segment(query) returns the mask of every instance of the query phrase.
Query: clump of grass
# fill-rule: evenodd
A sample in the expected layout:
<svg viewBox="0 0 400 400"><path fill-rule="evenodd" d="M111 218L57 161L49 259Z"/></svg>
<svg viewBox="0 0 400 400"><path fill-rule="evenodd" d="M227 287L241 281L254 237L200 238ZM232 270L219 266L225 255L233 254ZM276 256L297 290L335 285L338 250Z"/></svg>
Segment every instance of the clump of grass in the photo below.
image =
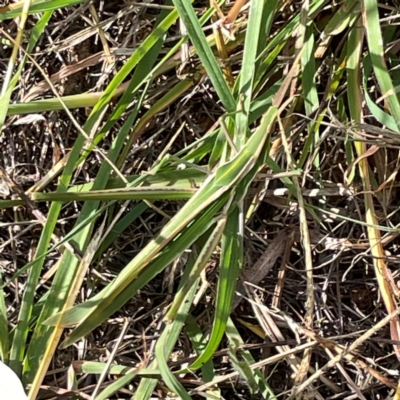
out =
<svg viewBox="0 0 400 400"><path fill-rule="evenodd" d="M248 2L199 4L178 0L162 5L55 0L18 2L0 9L0 19L10 26L0 30L4 64L1 96L0 120L4 160L1 166L1 232L0 355L28 387L30 399L47 398L51 390L91 399L164 397L267 398L306 396L324 399L343 393L365 399L369 392L388 397L398 385L390 374L400 357L396 283L388 263L397 261L398 214L396 205L400 108L396 90L398 83L396 47L399 32L386 22L399 18L397 9L374 0L348 1L339 4L322 1L287 2L256 0ZM373 340L386 342L378 348ZM368 358L360 358L359 347Z"/></svg>

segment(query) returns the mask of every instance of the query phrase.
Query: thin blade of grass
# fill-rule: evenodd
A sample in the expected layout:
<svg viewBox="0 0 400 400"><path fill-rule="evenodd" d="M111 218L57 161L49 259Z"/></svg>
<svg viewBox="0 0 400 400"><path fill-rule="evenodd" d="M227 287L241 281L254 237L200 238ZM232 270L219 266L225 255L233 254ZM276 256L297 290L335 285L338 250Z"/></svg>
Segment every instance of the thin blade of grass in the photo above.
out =
<svg viewBox="0 0 400 400"><path fill-rule="evenodd" d="M181 302L175 318L172 323L166 325L160 337L157 341L155 351L156 361L161 373L162 377L169 389L178 395L182 400L191 400L192 398L170 370L168 366L167 361L178 337L184 325L194 298L198 284L200 278L197 278L185 294L185 298L183 302ZM187 281L191 272L195 266L195 262L194 257L191 257L190 265L185 272L186 276L183 277L183 282Z"/></svg>
<svg viewBox="0 0 400 400"><path fill-rule="evenodd" d="M172 200L186 199L190 198L198 190L194 188L179 188L163 186L159 187L154 186L152 187L148 187L132 188L130 187L118 189L72 192L58 193L60 192L38 193L33 193L28 197L34 202L60 202L62 203L74 201L81 201L85 202L94 201L104 201L113 200L117 201L126 200L157 200L174 199ZM17 200L2 201L0 204L3 208L13 207L25 204L23 200Z"/></svg>
<svg viewBox="0 0 400 400"><path fill-rule="evenodd" d="M301 60L302 68L302 90L303 88L306 115L308 116L319 108L319 100L315 81L316 71L314 53L314 41L313 26L304 26L305 29L304 34L304 49ZM304 163L310 152L319 139L319 133L318 126L319 125L312 121L308 125L308 135L306 143L303 149L299 164L300 168ZM317 154L314 159L314 164L319 170L319 155Z"/></svg>
<svg viewBox="0 0 400 400"><path fill-rule="evenodd" d="M118 365L111 365L109 370L109 374L114 375L125 375L129 373L134 372L139 376L160 376L160 371L156 369L146 368L133 368L130 366L122 365ZM77 373L97 374L101 374L107 364L103 362L89 361L76 361L72 364Z"/></svg>
<svg viewBox="0 0 400 400"><path fill-rule="evenodd" d="M197 355L200 356L203 352L207 345L208 340L206 336L202 332L194 317L192 315L188 315L185 325L185 330L188 336L192 343ZM210 359L201 367L202 377L205 382L210 382L215 378L214 362ZM219 388L214 388L207 391L206 393L211 396L221 397L221 394Z"/></svg>
<svg viewBox="0 0 400 400"><path fill-rule="evenodd" d="M256 63L259 47L259 41L263 41L267 39L263 34L263 27L261 24L264 18L264 13L270 11L266 6L265 0L253 0L250 5L250 9L248 25L244 47L244 51L238 91L239 104L239 111L236 113L235 124L234 143L239 150L245 143L248 136L249 129L249 125L248 121L252 97Z"/></svg>
<svg viewBox="0 0 400 400"><path fill-rule="evenodd" d="M383 40L380 22L379 20L378 3L376 0L362 0L362 14L366 37L372 64L376 78L379 84L381 91L387 102L392 115L396 122L399 131L400 123L400 103L395 91L393 84L384 60L384 55Z"/></svg>
<svg viewBox="0 0 400 400"><path fill-rule="evenodd" d="M233 206L233 210L230 212L222 238L221 257L217 290L214 321L209 340L203 353L185 370L192 371L199 369L211 358L218 347L224 335L227 321L231 312L231 307L236 286L236 282L243 264L242 239L239 235L240 218L241 216L237 206Z"/></svg>
<svg viewBox="0 0 400 400"><path fill-rule="evenodd" d="M393 297L393 292L390 286L390 273L387 269L385 258L385 253L382 244L380 230L372 227L378 225L372 194L370 174L367 160L364 156L359 163L359 170L361 179L363 184L365 205L366 221L368 225L367 231L376 277L385 306L389 314L396 310L396 303ZM363 122L361 83L361 55L364 31L356 27L350 33L348 48L348 61L347 65L348 73L348 90L350 114L352 118L357 124ZM399 319L396 315L390 322L391 338L396 341L400 340L399 329ZM379 24L379 20L374 17L364 15L364 23L367 22L369 27L380 37L380 32L376 32L377 27L373 24ZM361 156L368 150L364 141L356 141L355 146L358 157ZM387 73L379 71L387 89L391 84L390 77ZM375 54L374 59L371 54L372 63L378 62L374 71L382 67L381 61L379 54ZM371 2L365 2L364 6L372 13L377 12ZM398 359L400 359L400 349L398 345L393 345ZM396 104L397 100L392 100L392 105L391 112L396 112ZM357 26L361 25L361 19L359 19Z"/></svg>
<svg viewBox="0 0 400 400"><path fill-rule="evenodd" d="M25 53L22 59L18 66L17 70L9 83L5 80L3 83L2 91L2 95L0 97L0 127L4 125L4 122L9 110L11 96L16 84L20 78L26 62L27 58ZM26 49L26 53L31 53L35 47L37 42L43 33L46 26L48 22L52 15L51 11L45 13L35 25L32 29L31 35ZM12 65L9 65L10 67L12 72ZM14 43L14 46L18 45Z"/></svg>
<svg viewBox="0 0 400 400"><path fill-rule="evenodd" d="M136 371L134 372L130 372L119 378L114 381L110 384L103 390L102 390L100 394L95 397L95 400L106 400L111 398L111 396L112 396L125 387L137 376L137 372Z"/></svg>
<svg viewBox="0 0 400 400"><path fill-rule="evenodd" d="M5 299L5 294L3 290L4 289L0 289L0 357L3 362L6 362L8 358L10 342L9 336L8 325L8 317L6 304ZM2 286L3 282L1 275L0 274L0 283Z"/></svg>
<svg viewBox="0 0 400 400"><path fill-rule="evenodd" d="M182 279L178 292L175 294L173 302L165 317L165 322L171 323L178 316L178 312L187 294L191 288L199 278L202 271L205 267L215 249L219 242L226 224L227 216L227 207L228 209L231 202L230 200L224 207L221 214L216 223L215 227L212 231L197 258L190 273L188 273L188 269L185 270L186 273Z"/></svg>
<svg viewBox="0 0 400 400"><path fill-rule="evenodd" d="M368 56L363 59L363 70L362 68L363 76L363 82L364 96L369 109L376 119L379 122L383 125L386 126L395 132L399 132L399 127L394 118L394 117L383 110L372 100L368 92L368 88L367 86L368 80L372 71L372 62L371 57Z"/></svg>
<svg viewBox="0 0 400 400"><path fill-rule="evenodd" d="M93 236L89 244L86 249L85 253L80 261L72 281L69 286L68 293L64 302L61 307L65 309L72 307L78 294L87 271L98 247L104 230L105 222L105 218L98 230ZM29 392L29 397L34 399L39 391L39 385L43 380L56 348L63 332L63 328L58 324L55 328L50 331L47 340L47 346L41 354L40 365L36 373ZM29 350L31 350L35 344L32 340L30 344ZM52 294L50 290L48 302L50 300ZM60 263L60 267L62 267L62 262L63 258ZM56 287L54 282L52 287ZM46 307L47 302L44 306ZM40 314L39 321L41 316Z"/></svg>
<svg viewBox="0 0 400 400"><path fill-rule="evenodd" d="M255 363L255 361L250 351L246 350L241 352L241 356L246 364L246 373L251 373L251 378L256 384L257 391L256 389L255 393L260 392L265 399L273 400L277 400L277 398L270 387L263 373L260 369L251 369L249 366ZM226 334L229 340L231 347L236 347L243 346L245 343L242 338L239 332L233 322L231 318L229 318L227 324L226 330Z"/></svg>
<svg viewBox="0 0 400 400"><path fill-rule="evenodd" d="M197 50L198 55L212 83L221 101L228 112L234 112L236 108L236 103L222 73L221 69L216 60L208 44L197 17L190 2L186 0L173 0L175 6L179 13L180 17L184 23L190 38Z"/></svg>
<svg viewBox="0 0 400 400"><path fill-rule="evenodd" d="M70 6L83 3L88 0L32 0L31 5L29 10L29 14L51 11ZM23 0L10 4L4 7L0 8L0 20L4 20L16 18L20 16L25 2L26 1Z"/></svg>

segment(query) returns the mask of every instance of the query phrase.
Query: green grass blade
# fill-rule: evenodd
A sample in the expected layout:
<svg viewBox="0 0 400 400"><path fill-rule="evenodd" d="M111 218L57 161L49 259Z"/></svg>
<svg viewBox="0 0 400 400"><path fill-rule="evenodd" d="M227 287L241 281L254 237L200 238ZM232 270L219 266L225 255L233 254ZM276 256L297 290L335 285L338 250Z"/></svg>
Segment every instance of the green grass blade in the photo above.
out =
<svg viewBox="0 0 400 400"><path fill-rule="evenodd" d="M324 37L329 36L337 35L347 29L354 15L360 12L359 2L356 0L345 0L339 10L336 11L325 27L323 33Z"/></svg>
<svg viewBox="0 0 400 400"><path fill-rule="evenodd" d="M239 374L246 383L249 389L251 395L253 396L259 392L257 383L253 372L249 366L249 363L245 360L241 359L241 355L237 354L234 347L229 347L229 357L233 367Z"/></svg>
<svg viewBox="0 0 400 400"><path fill-rule="evenodd" d="M29 10L29 14L33 14L43 12L58 10L58 9L87 2L89 0L32 0L31 5ZM20 16L23 7L24 1L20 1L9 5L0 9L0 20L12 19Z"/></svg>
<svg viewBox="0 0 400 400"><path fill-rule="evenodd" d="M363 61L363 70L362 68L363 75L363 82L364 96L369 109L378 122L395 132L399 132L399 128L393 116L387 113L378 106L371 98L368 92L368 79L372 70L372 64L370 56L366 56Z"/></svg>
<svg viewBox="0 0 400 400"><path fill-rule="evenodd" d="M188 367L188 371L196 370L202 367L207 361L211 359L214 353L217 349L224 335L228 318L231 312L231 307L236 286L236 282L242 267L243 258L242 245L242 237L239 236L241 215L237 206L232 206L234 207L229 216L222 239L221 258L217 291L214 321L212 331L207 346L202 354Z"/></svg>
<svg viewBox="0 0 400 400"><path fill-rule="evenodd" d="M170 324L175 318L179 317L178 312L188 292L198 279L219 242L225 226L226 220L226 212L223 211L221 216L217 221L216 225L208 237L193 266L189 273L186 273L182 279L180 287L177 292L165 318ZM184 272L188 272L187 268Z"/></svg>
<svg viewBox="0 0 400 400"><path fill-rule="evenodd" d="M106 201L113 200L117 201L128 200L161 200L170 199L177 200L190 198L197 190L194 188L179 188L163 186L162 187L153 186L153 187L127 188L104 190L96 190L88 191L57 193L59 192L39 193L34 193L29 197L35 202L63 202L80 201L84 202L89 201ZM25 203L21 200L16 200L12 201L2 201L3 208L14 207Z"/></svg>
<svg viewBox="0 0 400 400"><path fill-rule="evenodd" d="M8 322L7 309L5 299L5 294L3 290L4 289L0 289L0 358L4 363L8 358L10 341L9 339ZM2 277L0 274L0 283L2 286Z"/></svg>
<svg viewBox="0 0 400 400"><path fill-rule="evenodd" d="M256 389L254 393L260 392L265 399L273 400L277 400L277 398L267 382L263 372L259 369L251 369L247 368L246 372L251 374L251 379L255 384ZM231 319L229 318L227 323L226 334L228 338L230 343L231 351L234 351L234 349L245 344L236 327ZM248 366L255 363L255 361L250 351L246 350L241 351L242 362L245 362Z"/></svg>
<svg viewBox="0 0 400 400"><path fill-rule="evenodd" d="M3 96L0 96L0 127L4 125L4 122L9 110L11 96L14 89L21 76L23 70L27 59L27 57L25 53L24 56L19 64L18 68L13 77ZM35 47L37 42L43 33L46 26L48 22L52 15L52 11L50 11L45 13L35 25L32 29L30 38L26 49L26 53L31 53Z"/></svg>
<svg viewBox="0 0 400 400"><path fill-rule="evenodd" d="M400 126L400 103L393 86L392 80L390 76L384 60L384 45L379 17L378 4L376 0L363 0L362 5L362 11L365 30L369 51L373 68L382 93L385 97L391 113L395 120L398 128L396 131L398 131Z"/></svg>
<svg viewBox="0 0 400 400"><path fill-rule="evenodd" d="M185 329L188 336L197 355L200 356L203 352L206 347L208 342L208 337L204 336L199 326L194 318L190 314L186 320ZM211 382L215 377L215 370L213 361L210 358L201 368L202 380L205 382ZM218 387L215 386L211 389L207 390L206 394L211 398L215 397L216 398L222 400L221 391Z"/></svg>
<svg viewBox="0 0 400 400"><path fill-rule="evenodd" d="M24 103L10 104L7 111L8 116L38 113L43 112L59 110L63 110L64 108L63 102L68 109L92 107L98 103L103 94L102 92L99 93L86 93L61 97L62 101L61 103L59 99L54 98L31 101L28 103Z"/></svg>
<svg viewBox="0 0 400 400"><path fill-rule="evenodd" d="M228 86L223 76L221 69L216 60L208 44L197 17L190 2L186 0L173 0L175 6L179 13L180 17L184 23L187 30L188 34L196 49L200 59L221 101L228 112L234 112L236 108L236 103Z"/></svg>
<svg viewBox="0 0 400 400"><path fill-rule="evenodd" d="M160 371L155 369L147 368L133 368L130 366L123 365L117 364L119 365L111 365L108 372L112 375L125 375L132 372L135 372L137 376L160 376ZM108 363L103 362L89 361L75 361L73 365L77 373L81 373L94 374L98 375L102 373L107 364Z"/></svg>
<svg viewBox="0 0 400 400"><path fill-rule="evenodd" d="M121 377L117 379L106 387L99 395L95 397L95 400L106 400L128 385L137 375L137 374L136 370L135 372L130 372Z"/></svg>
<svg viewBox="0 0 400 400"><path fill-rule="evenodd" d="M178 395L182 400L192 400L188 393L182 385L172 373L168 367L167 360L184 325L195 295L199 280L199 278L197 278L191 288L186 292L185 301L181 302L176 317L171 324L167 324L157 342L155 350L156 360L162 376L169 389ZM194 260L192 256L191 263L194 264ZM196 265L193 265L193 268L188 268L188 270L192 270ZM185 271L187 276L190 274ZM185 280L189 278L189 276L183 278L187 278Z"/></svg>
<svg viewBox="0 0 400 400"><path fill-rule="evenodd" d="M248 25L244 47L243 61L241 70L238 94L239 98L239 111L236 115L234 141L237 148L240 149L245 143L248 136L249 126L248 121L252 97L256 63L259 49L259 41L263 41L267 38L260 33L263 31L262 21L264 20L264 13L269 11L264 0L253 0L250 4L250 11Z"/></svg>
<svg viewBox="0 0 400 400"><path fill-rule="evenodd" d="M302 69L302 87L304 95L304 99L306 114L308 116L314 112L315 110L319 108L319 100L315 82L316 72L316 64L314 54L315 50L314 45L314 41L313 26L305 26L304 49L301 59ZM318 141L319 137L318 124L312 121L308 125L308 136L299 162L299 166L302 167L311 150ZM319 155L317 154L314 160L315 165L319 170Z"/></svg>
<svg viewBox="0 0 400 400"><path fill-rule="evenodd" d="M156 386L158 382L158 379L150 378L145 378L141 380L136 392L134 399L137 400L147 400L151 397ZM174 322L175 328L171 330L168 338L165 342L165 346L162 354L161 355L161 361L165 358L164 354L169 355L172 351L175 343L179 337L185 320L183 318ZM188 313L193 299L188 298L189 302L187 310L184 304L180 312L182 316ZM190 269L194 262L193 256L191 255L188 260L188 268ZM150 368L156 368L158 364L158 360L156 359L152 361ZM168 374L167 380L169 376L169 372L168 367L166 367L163 375ZM193 294L195 288L193 286Z"/></svg>
<svg viewBox="0 0 400 400"><path fill-rule="evenodd" d="M208 341L201 330L194 317L190 315L186 318L185 330L193 345L194 350L195 350L197 355L201 355L206 347ZM215 376L213 360L209 359L201 368L202 372L202 377L205 382L209 382L213 380ZM216 392L210 394L216 395Z"/></svg>

